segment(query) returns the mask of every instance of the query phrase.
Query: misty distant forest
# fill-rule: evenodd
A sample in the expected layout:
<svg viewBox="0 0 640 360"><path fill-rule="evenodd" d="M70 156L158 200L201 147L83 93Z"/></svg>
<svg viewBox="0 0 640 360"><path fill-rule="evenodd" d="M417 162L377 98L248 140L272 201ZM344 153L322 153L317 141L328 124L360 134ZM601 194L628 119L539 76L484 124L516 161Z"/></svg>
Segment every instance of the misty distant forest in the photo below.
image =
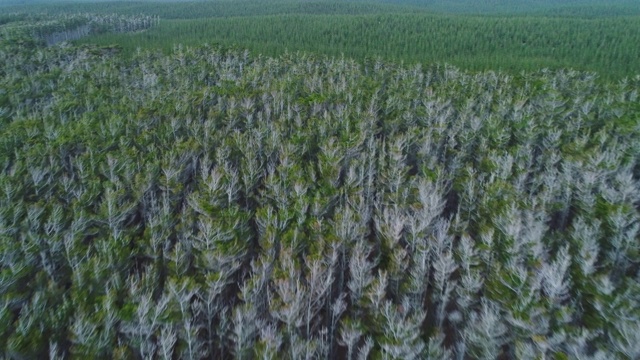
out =
<svg viewBox="0 0 640 360"><path fill-rule="evenodd" d="M0 359L553 359L640 360L640 6L636 0L201 0L86 1L0 0Z"/></svg>

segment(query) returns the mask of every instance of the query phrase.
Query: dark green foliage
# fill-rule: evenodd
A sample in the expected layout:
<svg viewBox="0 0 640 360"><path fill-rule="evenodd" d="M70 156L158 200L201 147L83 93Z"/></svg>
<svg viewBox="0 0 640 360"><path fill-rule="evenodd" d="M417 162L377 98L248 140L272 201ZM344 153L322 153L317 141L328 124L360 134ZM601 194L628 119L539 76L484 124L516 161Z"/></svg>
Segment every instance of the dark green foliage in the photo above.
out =
<svg viewBox="0 0 640 360"><path fill-rule="evenodd" d="M553 69L567 68L598 72L601 77L618 79L640 72L638 61L640 50L635 44L640 43L640 20L636 17L612 17L592 19L553 17L528 17L458 16L424 14L336 15L273 15L187 20L165 20L146 33L114 35L85 39L83 43L122 44L125 52L131 54L138 48L149 49L161 48L168 53L176 43L193 45L206 44L246 47L256 52L272 56L287 51L304 51L339 56L343 54L360 60L376 57L408 63L448 63L472 70L500 69L514 73L524 70L529 71L545 67Z"/></svg>
<svg viewBox="0 0 640 360"><path fill-rule="evenodd" d="M548 16L565 16L594 17L616 15L640 15L640 10L634 0L619 0L603 2L598 0L427 0L383 0L384 3L410 5L439 12L450 13L473 14L528 14L533 13Z"/></svg>
<svg viewBox="0 0 640 360"><path fill-rule="evenodd" d="M217 1L156 2L152 1L91 3L81 1L24 7L7 7L11 11L21 11L72 14L80 12L132 15L146 14L163 19L161 24L150 31L137 34L106 35L83 40L84 43L98 43L104 45L121 44L126 55L132 55L138 48L171 50L175 44L195 45L214 44L244 48L272 57L287 50L311 52L334 56L343 55L360 60L377 57L407 63L448 63L470 70L502 70L516 74L523 70L531 71L541 68L559 69L566 68L597 72L601 78L618 79L640 72L638 65L640 36L639 8L631 1L621 0L605 4L590 0L560 2L556 1L399 1L395 2L347 1L295 1L291 0L243 1Z"/></svg>
<svg viewBox="0 0 640 360"><path fill-rule="evenodd" d="M167 19L223 18L242 16L258 16L284 14L313 14L318 15L337 14L350 15L391 12L406 12L415 11L416 7L384 5L371 2L323 0L313 1L271 0L263 1L243 0L237 1L224 0L220 1L128 1L77 2L73 3L65 2L55 2L45 5L22 7L9 7L10 11L46 12L53 14L59 14L81 12L88 12L102 14L118 13L128 15L137 15L141 13L158 16Z"/></svg>

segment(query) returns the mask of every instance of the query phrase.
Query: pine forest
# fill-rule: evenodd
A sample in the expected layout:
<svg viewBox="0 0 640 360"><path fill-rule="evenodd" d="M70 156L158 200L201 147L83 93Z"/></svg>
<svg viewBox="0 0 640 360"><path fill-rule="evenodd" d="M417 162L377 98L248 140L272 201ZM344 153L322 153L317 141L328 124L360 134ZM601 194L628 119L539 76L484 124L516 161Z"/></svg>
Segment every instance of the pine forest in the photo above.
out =
<svg viewBox="0 0 640 360"><path fill-rule="evenodd" d="M640 46L640 12L631 1L619 0L608 7L591 0L565 1L300 1L296 0L175 2L23 1L0 3L0 359L640 359Z"/></svg>

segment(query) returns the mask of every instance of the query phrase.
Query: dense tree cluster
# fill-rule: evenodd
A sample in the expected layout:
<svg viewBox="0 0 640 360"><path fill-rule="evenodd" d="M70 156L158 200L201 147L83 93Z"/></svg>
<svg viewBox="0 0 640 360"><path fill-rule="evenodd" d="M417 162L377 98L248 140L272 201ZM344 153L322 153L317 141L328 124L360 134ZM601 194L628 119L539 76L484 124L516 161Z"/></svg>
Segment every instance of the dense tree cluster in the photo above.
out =
<svg viewBox="0 0 640 360"><path fill-rule="evenodd" d="M176 47L169 55L142 51L129 61L101 48L68 46L28 47L5 34L0 43L0 278L0 350L7 358L122 358L354 359L541 358L624 359L640 357L639 215L640 137L639 76L609 84L596 82L593 74L570 71L541 71L512 76L494 72L466 73L449 66L423 67L288 54L273 58L210 47Z"/></svg>
<svg viewBox="0 0 640 360"><path fill-rule="evenodd" d="M96 38L86 38L84 43L121 44L127 53L134 53L138 48L151 49L161 48L168 53L176 42L195 46L214 43L226 46L240 46L265 55L276 56L286 51L303 51L335 56L343 55L360 60L378 56L388 61L429 64L437 62L452 64L467 70L501 70L516 74L523 70L534 71L541 68L595 71L603 78L617 80L640 73L640 46L640 17L607 17L592 19L538 16L468 16L418 13L340 14L319 14L311 13L276 15L257 15L223 18L204 18L189 20L164 20L151 30L134 36L111 34Z"/></svg>
<svg viewBox="0 0 640 360"><path fill-rule="evenodd" d="M53 14L63 14L71 11L88 12L104 14L119 13L134 15L142 13L159 16L164 19L193 19L209 17L253 16L283 14L362 14L398 12L425 13L515 15L527 14L532 15L593 18L613 15L634 16L640 15L640 8L635 0L610 0L606 2L599 0L433 0L426 1L422 0L263 0L259 1L251 0L216 1L202 0L131 0L127 1L101 0L5 0L0 5L13 12L32 11L43 11Z"/></svg>
<svg viewBox="0 0 640 360"><path fill-rule="evenodd" d="M333 56L345 56L361 61L368 57L382 57L385 61L429 64L437 62L451 64L466 70L500 70L516 74L523 70L534 71L543 68L594 71L602 78L617 80L640 73L640 46L640 9L635 0L616 0L604 2L597 0L482 0L339 0L316 0L152 1L53 1L41 5L3 7L9 12L37 12L66 15L89 12L112 16L116 14L137 17L144 13L163 20L151 30L133 35L110 31L98 37L85 38L82 42L105 45L120 44L126 57L139 49L161 49L168 53L176 43L193 46L208 44L237 47L270 56L277 56L286 51L302 51ZM57 38L77 38L89 29L76 26L77 35L58 33Z"/></svg>
<svg viewBox="0 0 640 360"><path fill-rule="evenodd" d="M10 13L0 17L0 25L4 25L0 39L6 41L18 41L35 42L42 41L48 45L53 45L60 42L78 39L91 34L120 33L144 30L158 24L159 20L157 16L140 15L136 16L117 14L100 15L90 14L70 14L54 16L43 14L19 13Z"/></svg>

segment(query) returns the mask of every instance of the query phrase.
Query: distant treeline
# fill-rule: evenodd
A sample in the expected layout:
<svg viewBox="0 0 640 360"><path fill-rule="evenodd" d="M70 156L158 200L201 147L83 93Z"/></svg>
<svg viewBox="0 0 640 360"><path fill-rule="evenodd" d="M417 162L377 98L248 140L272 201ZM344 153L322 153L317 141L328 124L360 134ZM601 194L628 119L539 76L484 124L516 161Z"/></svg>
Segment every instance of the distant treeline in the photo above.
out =
<svg viewBox="0 0 640 360"><path fill-rule="evenodd" d="M39 5L10 7L14 11L46 12L54 14L74 12L115 13L134 15L142 13L159 16L165 19L185 19L244 16L257 16L283 14L361 14L417 11L416 6L403 6L373 2L339 2L334 0L308 1L277 0L257 1L240 0L242 1L213 1L205 2L201 1L179 2L147 2L137 1L133 2L69 3L50 3Z"/></svg>
<svg viewBox="0 0 640 360"><path fill-rule="evenodd" d="M108 44L119 43L131 54L138 48L159 48L169 51L178 43L193 45L209 43L246 47L257 53L276 55L286 51L306 51L364 59L368 57L380 57L391 60L425 64L444 61L470 70L500 69L515 72L545 68L569 68L597 72L604 78L621 78L640 73L640 47L640 17L623 17L590 19L541 17L533 16L511 17L476 16L397 13L391 14L348 15L287 15L252 17L237 17L226 19L166 20L154 29L140 34L110 35L82 40L91 43Z"/></svg>
<svg viewBox="0 0 640 360"><path fill-rule="evenodd" d="M81 40L86 43L97 43L101 45L121 44L125 53L131 55L139 49L161 49L167 53L177 44L199 45L214 44L248 49L256 53L275 56L287 51L300 51L350 57L360 60L372 58L420 64L448 63L470 70L496 69L515 73L546 68L556 69L567 68L596 72L604 79L619 79L639 73L640 9L634 1L622 0L604 3L590 0L560 1L501 1L439 0L429 1L407 0L355 0L347 1L325 0L310 1L280 0L256 1L252 0L176 1L89 2L78 1L41 3L30 1L31 6L4 6L5 13L18 12L57 14L84 13L134 15L144 14L164 19L160 26L142 34L108 34Z"/></svg>
<svg viewBox="0 0 640 360"><path fill-rule="evenodd" d="M511 14L533 13L559 16L600 16L640 14L640 7L636 0L617 0L611 1L589 0L381 0L385 3L419 6L430 10L440 12L473 14L471 13L496 14Z"/></svg>
<svg viewBox="0 0 640 360"><path fill-rule="evenodd" d="M213 17L250 16L300 13L311 14L354 14L390 12L423 12L436 13L517 15L532 14L557 17L558 16L585 17L590 18L623 15L640 15L640 7L636 1L630 0L603 1L587 0L562 1L496 0L428 0L349 0L345 1L325 0L302 1L298 0L245 0L233 1L225 0L203 1L160 0L116 1L88 1L77 0L73 1L9 0L0 4L12 11L44 11L50 13L84 12L101 13L111 13L116 12L131 15L142 13L160 16L166 19L187 19Z"/></svg>
<svg viewBox="0 0 640 360"><path fill-rule="evenodd" d="M22 14L8 13L0 16L0 26L3 26L0 38L0 44L5 43L14 44L18 42L30 48L36 47L38 43L50 46L65 41L76 40L86 36L98 34L132 32L147 29L158 22L160 18L145 15L131 16L116 14L105 15L85 14L77 14L52 17L45 14Z"/></svg>

